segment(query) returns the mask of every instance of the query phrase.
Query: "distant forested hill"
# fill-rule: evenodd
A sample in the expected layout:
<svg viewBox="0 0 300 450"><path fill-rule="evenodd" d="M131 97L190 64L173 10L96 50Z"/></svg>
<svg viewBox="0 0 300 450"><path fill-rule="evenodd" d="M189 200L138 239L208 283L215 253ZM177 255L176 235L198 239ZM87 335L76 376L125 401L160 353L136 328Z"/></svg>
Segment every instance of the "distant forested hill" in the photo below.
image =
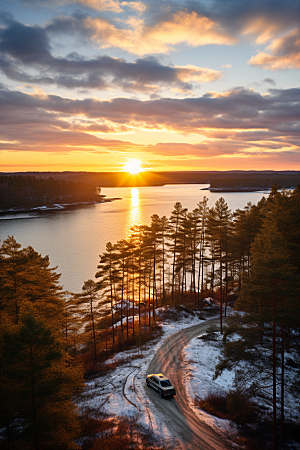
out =
<svg viewBox="0 0 300 450"><path fill-rule="evenodd" d="M78 182L67 181L62 179L57 179L51 178L45 179L32 176L24 176L18 175L10 176L0 175L0 209L16 208L20 207L24 208L28 208L61 203L71 203L93 201L99 201L101 197L97 193L97 189L93 186Z"/></svg>
<svg viewBox="0 0 300 450"><path fill-rule="evenodd" d="M135 175L132 175L125 172L77 172L28 172L24 173L20 172L8 174L4 173L0 174L4 176L13 176L34 177L40 179L47 179L51 178L74 182L78 182L98 187L143 186L155 186L180 183L209 184L211 188L225 191L228 190L244 190L269 189L275 182L279 187L294 188L300 183L300 171L185 171L163 172L155 172L145 171Z"/></svg>
<svg viewBox="0 0 300 450"><path fill-rule="evenodd" d="M300 173L290 172L291 173L278 172L270 173L263 172L244 176L236 175L213 179L210 184L211 190L222 191L247 191L252 190L252 191L264 189L269 189L276 183L279 188L295 188L300 182Z"/></svg>

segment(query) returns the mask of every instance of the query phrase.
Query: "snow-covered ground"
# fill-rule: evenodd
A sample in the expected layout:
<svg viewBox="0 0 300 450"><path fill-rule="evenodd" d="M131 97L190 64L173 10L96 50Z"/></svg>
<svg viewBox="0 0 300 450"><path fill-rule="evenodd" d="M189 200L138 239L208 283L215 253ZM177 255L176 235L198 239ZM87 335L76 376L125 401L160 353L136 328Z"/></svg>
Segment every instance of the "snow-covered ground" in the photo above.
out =
<svg viewBox="0 0 300 450"><path fill-rule="evenodd" d="M211 392L219 393L222 392L227 392L232 388L234 377L234 372L224 371L221 376L214 380L213 379L215 368L220 355L222 336L219 334L216 341L204 341L201 337L192 339L184 351L185 358L182 365L183 370L182 373L185 374L186 382L186 390L190 405L193 409L200 419L216 430L226 431L229 435L236 431L236 427L234 423L228 420L220 419L205 412L195 406L195 400L205 397Z"/></svg>
<svg viewBox="0 0 300 450"><path fill-rule="evenodd" d="M222 391L227 392L233 387L234 377L234 371L225 370L216 380L213 380L214 370L219 358L222 345L222 336L216 333L215 341L206 341L202 339L196 338L190 341L189 345L185 348L185 360L184 364L187 368L188 374L187 392L191 400L197 398L205 396L210 392L218 392ZM294 396L289 388L289 383L297 376L296 372L292 367L286 366L285 371L286 384L285 395L285 418L294 421L299 419L300 403ZM272 400L272 385L268 389L264 389L264 410L271 412L273 407ZM294 354L286 352L286 360L289 358L293 359ZM279 402L280 399L280 386L278 384L277 396ZM242 363L235 368L242 369L244 364ZM256 397L257 405L262 402ZM280 403L277 407L280 408Z"/></svg>
<svg viewBox="0 0 300 450"><path fill-rule="evenodd" d="M161 414L152 403L149 409L149 399L145 388L146 386L145 379L148 366L156 351L170 335L184 328L201 323L199 318L183 311L179 315L177 310L176 314L179 320L175 322L167 320L162 323L163 335L141 349L136 349L116 354L112 359L106 361L107 365L119 360L123 362L115 369L102 376L98 376L91 380L87 381L85 390L77 403L82 412L87 411L92 415L102 414L110 416L123 416L133 420L152 435L154 440L165 445L174 444L174 440L165 425ZM227 435L236 433L236 426L232 421L220 419L206 413L195 406L195 399L203 398L210 392L228 391L233 386L234 372L225 371L221 376L213 380L214 371L220 355L221 347L221 335L215 341L207 341L197 337L191 340L184 350L182 369L186 382L186 390L190 405L198 416L211 427ZM293 412L299 411L299 405L294 404Z"/></svg>
<svg viewBox="0 0 300 450"><path fill-rule="evenodd" d="M149 431L158 442L162 440L165 445L174 442L163 422L163 418L153 405L149 409L149 400L145 388L145 379L148 366L155 352L167 337L181 329L201 323L199 318L183 311L178 318L178 310L177 313L178 321L174 322L167 320L162 324L163 335L141 349L135 349L116 354L113 358L106 361L107 366L119 360L124 361L120 366L104 375L88 380L83 394L77 402L79 408L83 412L88 410L91 415L103 414L110 416L123 416L134 420L145 430ZM211 381L219 351L207 347L203 348L196 345L197 349L201 354L197 355L193 349L194 345L201 341L194 339L185 350L186 358L184 365L186 370L187 384L187 390L191 406L194 407L194 398L204 395L211 389L214 382L214 388L228 389L228 378L223 377L216 382ZM198 410L202 420L206 422L211 426L228 432L230 427L230 421L218 419ZM194 363L199 360L199 365Z"/></svg>

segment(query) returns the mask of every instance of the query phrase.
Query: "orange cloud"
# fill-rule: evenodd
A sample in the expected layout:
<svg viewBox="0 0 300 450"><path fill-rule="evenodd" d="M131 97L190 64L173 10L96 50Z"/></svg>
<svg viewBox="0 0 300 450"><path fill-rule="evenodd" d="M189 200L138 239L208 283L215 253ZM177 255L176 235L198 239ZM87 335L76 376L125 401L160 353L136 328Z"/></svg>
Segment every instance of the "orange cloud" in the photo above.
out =
<svg viewBox="0 0 300 450"><path fill-rule="evenodd" d="M285 35L280 38L275 40L272 44L267 47L267 49L270 53L265 52L261 52L254 56L250 59L249 64L254 66L258 66L270 70L276 70L293 68L300 69L300 30L293 30L293 31Z"/></svg>
<svg viewBox="0 0 300 450"><path fill-rule="evenodd" d="M91 32L92 38L101 48L114 47L118 47L136 54L141 55L152 53L168 53L173 50L175 46L183 43L190 46L197 46L211 44L216 44L231 45L236 43L237 39L226 31L222 30L210 19L194 12L180 11L173 15L167 20L161 22L151 27L146 26L143 20L135 19L131 18L127 23L132 29L125 29L117 28L111 23L103 18L87 18L84 22L85 27Z"/></svg>
<svg viewBox="0 0 300 450"><path fill-rule="evenodd" d="M118 13L123 11L123 10L120 6L120 2L115 0L69 0L68 3L80 3L83 5L96 10L101 11L112 11Z"/></svg>
<svg viewBox="0 0 300 450"><path fill-rule="evenodd" d="M12 152L16 161L20 153L34 152L61 155L73 154L75 160L78 154L94 155L100 160L109 159L113 154L118 158L137 152L159 159L164 160L164 164L172 164L172 160L187 161L190 165L192 160L222 158L249 159L255 156L269 159L278 158L298 161L295 167L299 166L299 133L297 125L299 118L300 89L278 90L272 89L267 97L254 91L239 88L225 93L210 92L199 98L177 99L142 100L121 98L110 100L100 100L88 98L80 100L50 95L27 94L15 91L0 90L0 100L6 113L0 126L0 156ZM135 143L135 134L140 130L144 131L144 140ZM188 142L191 133L200 138L196 141ZM178 141L172 140L176 133L182 135ZM168 135L168 142L162 142L160 137ZM156 138L150 143L152 132L156 133ZM157 130L166 133L160 136Z"/></svg>
<svg viewBox="0 0 300 450"><path fill-rule="evenodd" d="M256 44L262 44L267 42L274 37L282 30L283 24L278 20L274 20L274 18L266 17L259 17L256 16L249 18L244 27L242 34L245 35L252 35L256 36Z"/></svg>
<svg viewBox="0 0 300 450"><path fill-rule="evenodd" d="M128 2L124 1L120 4L123 6L126 6L139 12L140 13L141 13L145 12L146 8L146 6L143 2L139 1L134 1Z"/></svg>
<svg viewBox="0 0 300 450"><path fill-rule="evenodd" d="M146 34L147 38L155 42L160 41L167 47L182 43L193 46L197 46L209 44L220 44L231 45L237 43L237 39L225 31L219 29L217 25L210 19L195 12L179 11L168 20L157 24L152 28L147 30Z"/></svg>
<svg viewBox="0 0 300 450"><path fill-rule="evenodd" d="M141 28L142 28L143 21L135 22L134 27L135 25L135 30L117 28L107 20L101 17L95 18L88 18L83 21L85 28L89 30L92 34L92 38L101 48L116 47L125 49L128 51L139 54L148 53L146 52L135 52L136 43L138 39L137 37Z"/></svg>
<svg viewBox="0 0 300 450"><path fill-rule="evenodd" d="M185 82L194 81L201 82L205 82L216 81L222 77L222 72L212 69L205 67L203 68L188 64L187 66L175 66L177 70L178 75L177 75L179 79Z"/></svg>

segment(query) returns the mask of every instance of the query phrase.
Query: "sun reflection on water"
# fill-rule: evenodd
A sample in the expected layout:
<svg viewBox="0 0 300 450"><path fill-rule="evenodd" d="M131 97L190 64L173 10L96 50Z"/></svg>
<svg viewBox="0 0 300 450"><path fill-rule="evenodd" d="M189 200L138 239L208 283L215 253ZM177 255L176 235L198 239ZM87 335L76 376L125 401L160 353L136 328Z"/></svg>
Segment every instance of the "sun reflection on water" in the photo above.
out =
<svg viewBox="0 0 300 450"><path fill-rule="evenodd" d="M132 208L138 207L139 205L139 190L136 188L132 188L131 191L131 204Z"/></svg>
<svg viewBox="0 0 300 450"><path fill-rule="evenodd" d="M126 233L127 237L130 235L130 228L137 225L141 225L141 211L140 204L139 189L137 188L132 188L131 191L131 199L129 212L128 217Z"/></svg>

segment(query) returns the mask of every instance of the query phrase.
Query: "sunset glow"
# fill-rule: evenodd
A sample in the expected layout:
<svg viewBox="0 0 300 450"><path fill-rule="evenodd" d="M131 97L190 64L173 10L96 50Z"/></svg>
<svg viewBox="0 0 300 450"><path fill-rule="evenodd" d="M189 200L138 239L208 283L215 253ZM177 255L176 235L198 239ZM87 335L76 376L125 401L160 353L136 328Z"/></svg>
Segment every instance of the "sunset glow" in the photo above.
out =
<svg viewBox="0 0 300 450"><path fill-rule="evenodd" d="M41 1L3 0L0 11L0 103L5 115L0 117L0 171L72 171L127 172L133 175L142 171L143 161L154 171L203 170L300 170L299 120L300 100L299 74L300 62L300 11L297 2L273 2L262 0L248 7L248 2L201 0L194 2L164 0L154 7L151 1L123 2L116 0L50 0L46 3Z"/></svg>
<svg viewBox="0 0 300 450"><path fill-rule="evenodd" d="M141 162L137 160L133 159L131 159L125 164L124 169L126 171L130 173L131 174L136 174L142 171L143 170L141 166Z"/></svg>

